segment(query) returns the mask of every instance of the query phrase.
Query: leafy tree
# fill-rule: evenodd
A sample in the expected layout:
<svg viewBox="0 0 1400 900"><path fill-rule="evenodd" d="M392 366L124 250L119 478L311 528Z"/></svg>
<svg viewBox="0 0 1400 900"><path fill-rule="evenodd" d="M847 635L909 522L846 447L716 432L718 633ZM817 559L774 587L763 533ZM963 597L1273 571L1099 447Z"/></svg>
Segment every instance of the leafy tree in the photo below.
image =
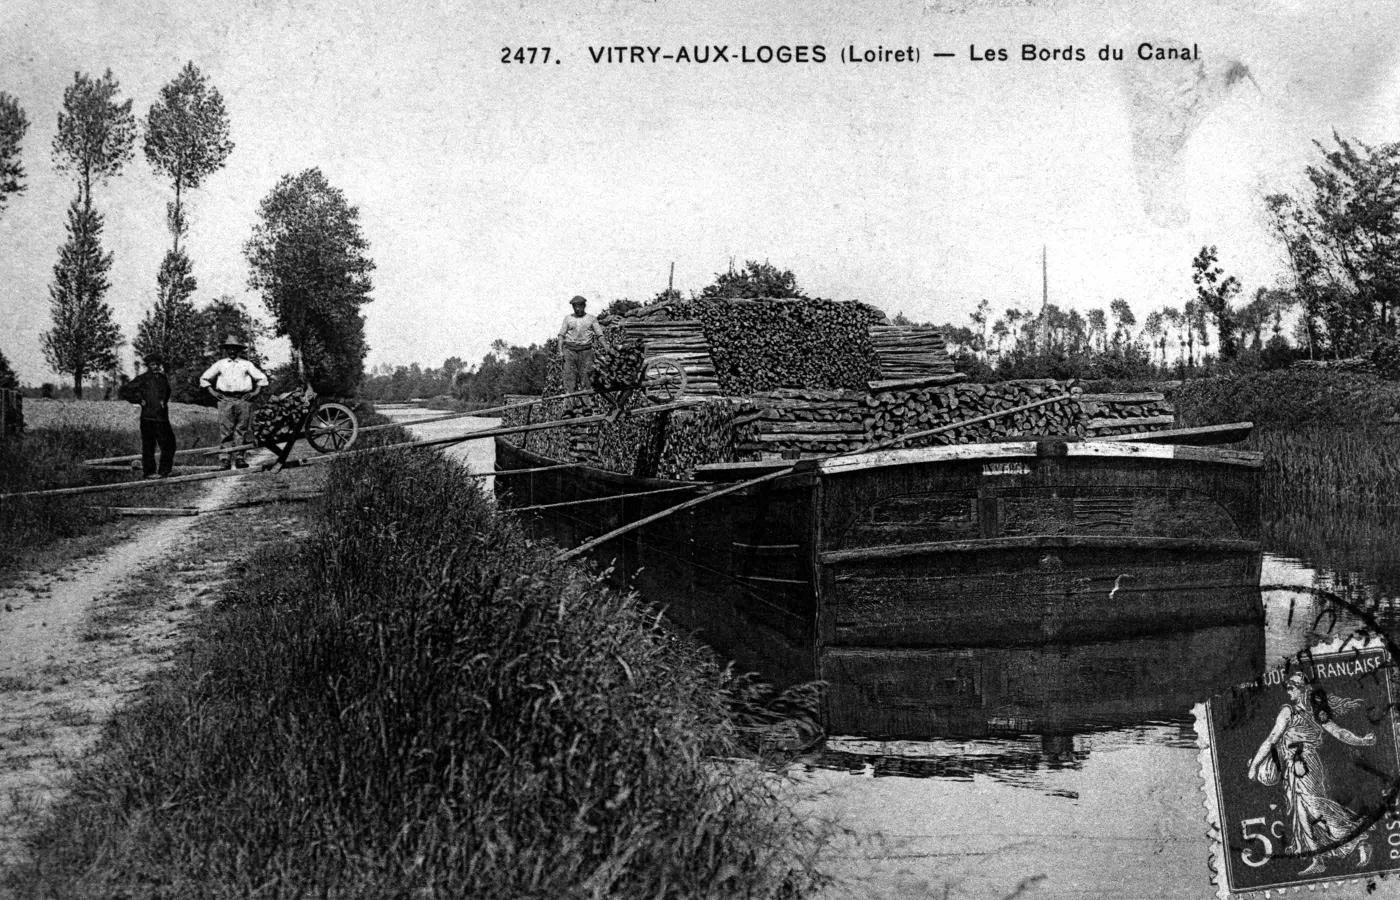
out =
<svg viewBox="0 0 1400 900"><path fill-rule="evenodd" d="M1281 193L1268 196L1265 201L1274 230L1287 252L1302 313L1300 338L1306 341L1311 357L1322 351L1321 341L1325 336L1335 355L1365 348L1396 332L1395 311L1400 301L1400 143L1371 146L1334 135L1335 149L1316 143L1323 160L1306 168L1311 191L1296 197Z"/></svg>
<svg viewBox="0 0 1400 900"><path fill-rule="evenodd" d="M1212 245L1202 247L1192 263L1193 268L1192 279L1196 287L1197 300L1202 310L1214 318L1217 332L1221 359L1232 359L1237 355L1236 326L1230 304L1232 299L1240 290L1240 282L1233 276L1227 276L1218 264L1217 248Z"/></svg>
<svg viewBox="0 0 1400 900"><path fill-rule="evenodd" d="M173 249L178 252L180 239L187 231L182 204L182 193L185 188L198 188L205 178L222 168L234 145L229 138L229 120L221 95L192 62L188 62L178 75L161 89L159 99L148 111L145 130L144 155L154 170L173 182L175 198L168 208L168 226L174 239Z"/></svg>
<svg viewBox="0 0 1400 900"><path fill-rule="evenodd" d="M1107 318L1104 309L1098 308L1090 310L1087 314L1087 333L1091 346L1095 337L1099 338L1099 349L1107 349Z"/></svg>
<svg viewBox="0 0 1400 900"><path fill-rule="evenodd" d="M1142 332L1147 339L1148 348L1160 351L1160 364L1165 368L1166 338L1166 322L1161 310L1153 310L1145 317Z"/></svg>
<svg viewBox="0 0 1400 900"><path fill-rule="evenodd" d="M79 182L79 199L90 208L92 186L118 174L132 156L136 125L131 111L132 101L119 102L115 98L120 87L108 69L102 78L96 79L83 73L75 73L74 83L65 90L63 108L58 117L58 129L53 140L52 151L56 167L60 172L76 174Z"/></svg>
<svg viewBox="0 0 1400 900"><path fill-rule="evenodd" d="M1116 298L1110 302L1110 310L1114 323L1113 345L1121 347L1130 341L1131 330L1136 324L1135 316L1126 300L1120 298Z"/></svg>
<svg viewBox="0 0 1400 900"><path fill-rule="evenodd" d="M0 389L18 390L19 386L18 379L3 351L0 351Z"/></svg>
<svg viewBox="0 0 1400 900"><path fill-rule="evenodd" d="M25 172L19 158L19 144L27 130L29 123L25 114L17 99L5 92L0 92L0 212L4 209L8 196L23 192Z"/></svg>
<svg viewBox="0 0 1400 900"><path fill-rule="evenodd" d="M368 244L360 230L357 208L349 205L343 193L329 183L319 169L312 168L295 175L284 176L259 206L259 220L244 250L251 267L250 286L259 291L274 319L276 334L289 336L297 369L317 390L326 393L352 393L362 378L366 346L361 305L370 301L372 262L366 254Z"/></svg>
<svg viewBox="0 0 1400 900"><path fill-rule="evenodd" d="M712 284L704 288L700 295L702 299L767 298L787 298L806 299L806 295L798 288L795 276L790 270L781 270L767 262L750 261L746 261L742 271L736 273L732 268L726 273L719 273Z"/></svg>
<svg viewBox="0 0 1400 900"><path fill-rule="evenodd" d="M92 205L92 186L118 174L131 156L135 133L130 100L117 102L118 85L109 69L100 80L75 72L74 83L66 89L51 150L57 170L77 175L79 195L68 212L68 240L61 249L50 290L53 328L42 336L43 351L50 366L56 371L72 374L75 397L82 398L83 379L90 373L109 371L116 366L116 348L121 336L104 297L109 285L107 275L112 263L112 254L102 252L100 237L104 221Z"/></svg>
<svg viewBox="0 0 1400 900"><path fill-rule="evenodd" d="M120 330L113 319L112 308L102 299L109 286L107 276L114 255L102 252L100 240L103 222L99 213L75 199L68 209L68 239L61 249L50 290L53 327L40 338L45 359L54 371L72 375L75 398L83 398L83 381L89 375L111 370L117 363L116 349L120 340Z"/></svg>

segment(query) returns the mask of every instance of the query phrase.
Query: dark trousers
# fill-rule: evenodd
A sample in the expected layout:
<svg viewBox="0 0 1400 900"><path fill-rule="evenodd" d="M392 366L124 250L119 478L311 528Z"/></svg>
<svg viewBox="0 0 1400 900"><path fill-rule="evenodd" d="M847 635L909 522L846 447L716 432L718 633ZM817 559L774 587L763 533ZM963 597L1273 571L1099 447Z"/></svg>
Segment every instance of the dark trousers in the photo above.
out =
<svg viewBox="0 0 1400 900"><path fill-rule="evenodd" d="M171 425L168 420L155 420L141 419L140 426L142 445L142 463L143 473L148 476L153 474L168 475L172 470L176 446L176 439ZM158 445L160 452L159 470L157 469L155 452Z"/></svg>

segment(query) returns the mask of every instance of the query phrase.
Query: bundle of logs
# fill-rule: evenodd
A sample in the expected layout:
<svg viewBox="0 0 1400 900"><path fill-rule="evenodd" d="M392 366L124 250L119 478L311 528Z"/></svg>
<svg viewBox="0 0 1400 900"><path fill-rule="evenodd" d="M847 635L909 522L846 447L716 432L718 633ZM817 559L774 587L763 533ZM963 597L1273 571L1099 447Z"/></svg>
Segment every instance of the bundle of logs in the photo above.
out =
<svg viewBox="0 0 1400 900"><path fill-rule="evenodd" d="M1169 429L1173 427L1175 419L1173 406L1162 393L1145 392L1141 393L1098 393L1081 395L1080 404L1086 419L1086 434L1091 437L1101 437L1131 433Z"/></svg>
<svg viewBox="0 0 1400 900"><path fill-rule="evenodd" d="M781 389L759 394L749 398L756 412L751 424L737 438L735 450L743 458L761 458L810 455L856 449L867 441L867 432L863 419L866 408L863 401L867 395L864 391Z"/></svg>
<svg viewBox="0 0 1400 900"><path fill-rule="evenodd" d="M895 325L871 325L870 330L872 345L877 357L881 379L906 379L953 373L953 364L947 353L944 337L940 330L933 326Z"/></svg>
<svg viewBox="0 0 1400 900"><path fill-rule="evenodd" d="M686 394L719 394L719 384L702 325L698 319L673 319L661 316L624 319L623 328L628 338L639 341L646 359L664 357L673 361L686 372Z"/></svg>
<svg viewBox="0 0 1400 900"><path fill-rule="evenodd" d="M602 392L619 391L637 387L640 382L644 358L642 346L634 340L622 340L613 342L596 350L590 379L592 390Z"/></svg>
<svg viewBox="0 0 1400 900"><path fill-rule="evenodd" d="M1081 391L1071 383L1037 379L1004 382L993 384L966 383L906 391L885 391L869 394L863 402L866 412L863 420L870 443L880 443L906 433L926 430L1060 395L1069 399L953 430L902 445L915 446L977 442L991 442L1029 435L1083 436L1086 432L1086 422L1076 398Z"/></svg>
<svg viewBox="0 0 1400 900"><path fill-rule="evenodd" d="M869 331L871 325L883 320L879 312L863 304L816 299L692 300L697 316L701 321L721 391L728 395L744 395L780 387L835 388L861 388L880 375Z"/></svg>

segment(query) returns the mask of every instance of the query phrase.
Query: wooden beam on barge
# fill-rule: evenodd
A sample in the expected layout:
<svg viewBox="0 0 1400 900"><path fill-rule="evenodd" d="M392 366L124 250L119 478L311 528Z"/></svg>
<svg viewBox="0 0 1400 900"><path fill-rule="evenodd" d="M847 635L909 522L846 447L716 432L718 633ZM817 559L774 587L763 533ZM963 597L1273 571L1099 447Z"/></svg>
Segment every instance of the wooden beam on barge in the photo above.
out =
<svg viewBox="0 0 1400 900"><path fill-rule="evenodd" d="M820 561L825 564L882 560L935 553L956 553L1029 549L1128 549L1137 551L1168 550L1203 552L1230 552L1253 553L1260 550L1260 542L1247 540L1089 535L1032 535L950 541L925 542L827 551L820 553Z"/></svg>

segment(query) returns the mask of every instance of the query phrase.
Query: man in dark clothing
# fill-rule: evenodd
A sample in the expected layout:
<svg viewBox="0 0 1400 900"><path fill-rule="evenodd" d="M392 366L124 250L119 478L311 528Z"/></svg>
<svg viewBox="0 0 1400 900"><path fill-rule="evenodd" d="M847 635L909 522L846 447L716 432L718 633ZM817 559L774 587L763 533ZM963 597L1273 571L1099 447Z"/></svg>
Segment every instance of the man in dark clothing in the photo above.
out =
<svg viewBox="0 0 1400 900"><path fill-rule="evenodd" d="M168 477L172 469L176 447L176 439L169 420L168 404L171 392L167 377L161 370L164 361L159 355L153 354L145 357L146 371L120 388L119 398L141 406L140 421L143 472L146 477ZM159 469L156 464L155 451L158 445L160 450Z"/></svg>

